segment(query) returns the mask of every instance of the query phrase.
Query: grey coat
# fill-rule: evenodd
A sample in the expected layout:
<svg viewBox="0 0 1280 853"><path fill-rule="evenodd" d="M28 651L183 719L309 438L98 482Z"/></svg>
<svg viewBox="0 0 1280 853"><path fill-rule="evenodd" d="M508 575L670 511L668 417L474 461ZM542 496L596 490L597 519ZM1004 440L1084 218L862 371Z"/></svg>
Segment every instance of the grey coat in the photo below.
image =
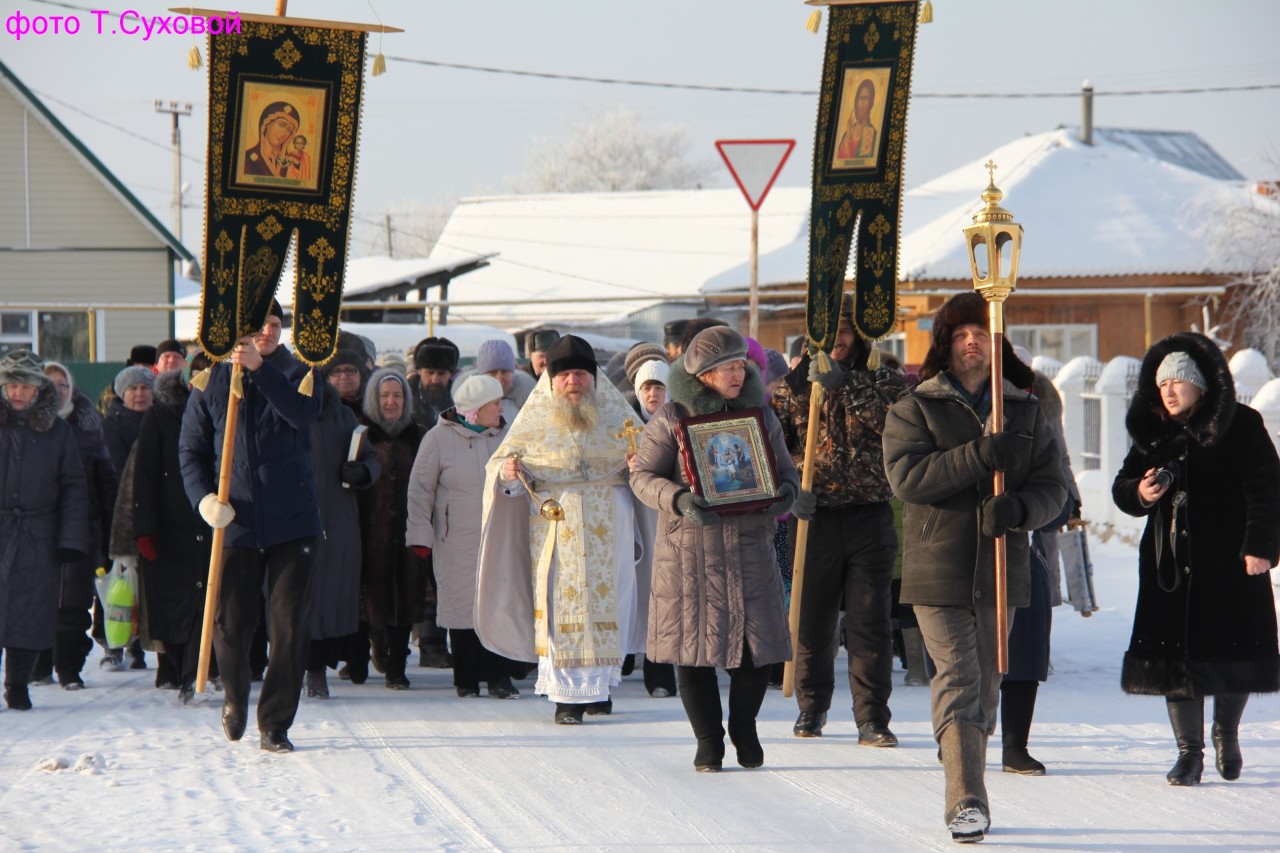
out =
<svg viewBox="0 0 1280 853"><path fill-rule="evenodd" d="M362 546L357 489L343 487L341 477L342 465L348 458L351 436L358 423L355 415L349 407L342 405L338 393L324 382L322 411L312 426L311 454L314 479L323 532L315 548L312 567L312 605L310 619L310 635L312 640L340 637L355 633L359 623ZM379 478L381 470L375 451L367 440L362 440L357 460L369 470L372 483Z"/></svg>
<svg viewBox="0 0 1280 853"><path fill-rule="evenodd" d="M54 641L61 581L58 551L87 555L91 545L88 489L73 429L57 415L61 400L53 383L44 383L30 407L20 414L14 410L6 397L0 392L0 647L39 650L52 647Z"/></svg>
<svg viewBox="0 0 1280 853"><path fill-rule="evenodd" d="M444 412L438 423L422 440L411 472L408 496L407 545L431 548L437 589L436 622L440 627L454 629L474 629L474 607L481 536L482 510L486 465L506 434L506 425L478 433L456 421L456 409Z"/></svg>
<svg viewBox="0 0 1280 853"><path fill-rule="evenodd" d="M760 666L790 659L791 652L782 587L773 544L776 527L775 514L767 511L738 515L722 515L718 525L701 527L686 519L676 508L677 497L690 488L680 460L676 430L677 420L687 416L762 406L764 390L755 366L749 364L747 379L739 397L729 402L685 371L682 357L672 364L667 387L673 400L657 412L645 427L630 483L634 493L644 504L659 511L656 553L654 557L646 657L658 662L690 666L717 666L729 669L742 666L744 646L749 649L753 665ZM799 476L788 452L777 417L767 406L762 412L780 483L785 481L798 491Z"/></svg>
<svg viewBox="0 0 1280 853"><path fill-rule="evenodd" d="M896 403L889 412L883 438L885 463L893 493L904 501L903 533L904 549L901 602L922 605L968 605L994 601L993 539L982 535L978 507L992 491L992 472L979 458L976 442L987 432L985 426L942 373L923 381L912 394ZM1006 472L1005 491L1017 494L1024 508L1023 524L1007 534L1007 602L1010 607L1027 607L1030 592L1028 531L1042 527L1058 517L1067 495L1057 441L1035 398L1006 381L1004 388L1005 430L1027 436L1028 451Z"/></svg>

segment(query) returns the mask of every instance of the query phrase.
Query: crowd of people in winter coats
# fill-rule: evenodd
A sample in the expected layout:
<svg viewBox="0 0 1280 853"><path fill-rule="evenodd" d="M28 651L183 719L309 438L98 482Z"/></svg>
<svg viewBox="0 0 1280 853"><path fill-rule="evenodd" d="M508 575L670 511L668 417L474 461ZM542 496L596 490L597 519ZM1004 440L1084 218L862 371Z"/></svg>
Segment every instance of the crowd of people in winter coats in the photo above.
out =
<svg viewBox="0 0 1280 853"><path fill-rule="evenodd" d="M247 373L230 498L219 504L216 470L231 373L174 341L139 347L95 403L65 365L19 350L0 356L0 631L7 707L30 710L32 684L80 690L94 640L103 646L102 669L155 667L155 687L194 697L214 529L226 528L226 577L209 683L226 691L222 725L233 740L244 732L251 681L262 681L259 715L263 749L284 752L300 695L326 700L330 673L360 685L376 670L390 689L409 690L413 645L419 666L451 668L457 697L516 699L531 666L485 649L475 629L474 607L486 466L541 375L556 331L529 332L524 366L505 340L486 341L467 370L449 340L430 336L402 357L345 331L306 399L299 389L309 369L277 343L282 312L275 306L253 354L236 357ZM856 334L847 298L831 359L814 359L800 346L787 358L704 318L667 324L663 343L640 343L614 356L601 370L625 395L645 431L639 454L628 460L633 491L648 508L637 520L657 534L644 684L653 697L680 696L699 744L695 769L718 771L724 752L716 666L730 672L729 734L745 767L762 764L733 714L782 682L782 661L795 658L796 737L820 737L834 702L837 646L846 647L852 712L862 746L894 747L890 708L895 656L903 662L906 685L931 685L933 724L947 776L946 819L956 841L979 840L991 817L980 767L999 712L1003 770L1029 776L1047 772L1027 751L1038 687L1048 676L1052 608L1061 602L1056 533L1082 510L1062 435L1061 401L1024 352L992 352L981 297L967 293L945 302L934 319L932 346L918 375ZM1280 557L1280 462L1258 414L1236 400L1227 362L1213 341L1190 332L1162 340L1146 354L1126 425L1134 444L1113 486L1117 507L1148 520L1139 550L1139 591L1133 634L1121 671L1125 692L1164 696L1179 753L1168 782L1193 786L1204 772L1204 697L1214 696L1211 731L1217 770L1227 780L1242 773L1238 729L1249 693L1280 691L1275 612L1267 574ZM676 446L676 419L742 409L758 410L779 475L777 512L720 516L691 492ZM107 648L94 572L117 564L137 570L138 632L123 648ZM747 621L745 644L682 648L687 613L670 608L692 589L737 596L707 618ZM985 567L997 536L1008 543L1009 673L994 671L993 586ZM796 529L809 531L799 631L792 637L786 624ZM989 365L1003 359L1005 424L992 429ZM812 487L800 489L809 418L819 416ZM991 494L994 472L1004 473L1006 494Z"/></svg>

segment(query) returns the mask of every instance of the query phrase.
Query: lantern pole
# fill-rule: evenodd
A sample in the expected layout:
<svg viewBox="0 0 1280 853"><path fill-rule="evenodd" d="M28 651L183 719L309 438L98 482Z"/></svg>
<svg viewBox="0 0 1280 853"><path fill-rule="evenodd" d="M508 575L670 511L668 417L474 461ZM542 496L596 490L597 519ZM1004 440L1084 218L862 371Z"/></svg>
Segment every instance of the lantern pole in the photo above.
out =
<svg viewBox="0 0 1280 853"><path fill-rule="evenodd" d="M1003 194L994 183L995 162L989 160L986 164L991 179L982 194L985 206L973 216L973 225L964 229L975 290L987 301L989 308L989 327L991 342L991 433L1003 432L1004 418L1003 370L1004 303L1015 290L1023 229L1000 204ZM1000 674L1008 673L1007 538L1002 534L994 539L994 589L996 613L997 669ZM997 470L993 475L993 497L1005 493L1005 472ZM1002 253L1007 246L1010 251L1006 270Z"/></svg>

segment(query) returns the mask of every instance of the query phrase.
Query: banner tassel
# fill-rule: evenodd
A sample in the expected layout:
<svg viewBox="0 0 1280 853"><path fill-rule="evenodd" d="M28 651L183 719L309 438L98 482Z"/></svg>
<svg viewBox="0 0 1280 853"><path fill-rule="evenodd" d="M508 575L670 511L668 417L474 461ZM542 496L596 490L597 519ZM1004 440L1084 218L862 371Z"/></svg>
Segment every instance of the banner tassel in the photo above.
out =
<svg viewBox="0 0 1280 853"><path fill-rule="evenodd" d="M188 65L190 69L195 70L199 69L202 65L202 58L198 46L193 45L188 54Z"/></svg>
<svg viewBox="0 0 1280 853"><path fill-rule="evenodd" d="M298 392L305 396L311 397L314 393L314 370L308 370L306 375L299 385Z"/></svg>
<svg viewBox="0 0 1280 853"><path fill-rule="evenodd" d="M190 385L200 391L206 391L210 378L211 368L206 368L191 376L190 381Z"/></svg>
<svg viewBox="0 0 1280 853"><path fill-rule="evenodd" d="M806 28L810 33L817 34L819 31L821 23L821 10L814 10L809 16L806 24Z"/></svg>
<svg viewBox="0 0 1280 853"><path fill-rule="evenodd" d="M920 10L919 21L920 24L933 23L933 9L931 0L924 0Z"/></svg>
<svg viewBox="0 0 1280 853"><path fill-rule="evenodd" d="M385 59L382 53L378 52L375 56L372 64L371 75L375 77L380 75L386 72L386 64Z"/></svg>

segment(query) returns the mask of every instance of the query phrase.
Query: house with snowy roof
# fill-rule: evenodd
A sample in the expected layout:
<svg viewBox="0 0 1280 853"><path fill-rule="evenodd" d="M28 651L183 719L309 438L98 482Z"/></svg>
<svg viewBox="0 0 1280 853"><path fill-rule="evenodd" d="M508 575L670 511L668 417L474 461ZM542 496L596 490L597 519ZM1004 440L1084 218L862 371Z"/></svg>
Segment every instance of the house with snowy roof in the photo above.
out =
<svg viewBox="0 0 1280 853"><path fill-rule="evenodd" d="M1001 203L1025 229L1017 290L1004 305L1011 340L1062 363L1082 354L1105 362L1119 355L1140 355L1151 342L1196 324L1205 329L1230 314L1227 286L1239 272L1214 255L1208 227L1228 206L1253 204L1257 197L1241 175L1194 133L1144 130L1062 128L1018 139L903 194L898 330L886 344L910 363L921 363L930 343L932 313L952 294L973 287L963 231L982 204L979 194L988 182L987 160L997 163L995 179L1004 196ZM792 302L807 276L808 234L760 258L759 277L762 292ZM761 321L761 340L768 345L803 329L803 311L780 311ZM740 290L749 273L743 264L710 278L701 289L704 294Z"/></svg>
<svg viewBox="0 0 1280 853"><path fill-rule="evenodd" d="M430 256L434 262L489 254L487 265L457 280L449 291L449 321L470 320L516 331L544 326L627 339L660 340L664 322L706 314L737 316L747 301L740 293L702 293L704 282L750 257L750 211L737 188L701 190L528 195L464 198L455 208ZM760 210L759 243L761 253L780 250L807 233L809 189L775 187Z"/></svg>

